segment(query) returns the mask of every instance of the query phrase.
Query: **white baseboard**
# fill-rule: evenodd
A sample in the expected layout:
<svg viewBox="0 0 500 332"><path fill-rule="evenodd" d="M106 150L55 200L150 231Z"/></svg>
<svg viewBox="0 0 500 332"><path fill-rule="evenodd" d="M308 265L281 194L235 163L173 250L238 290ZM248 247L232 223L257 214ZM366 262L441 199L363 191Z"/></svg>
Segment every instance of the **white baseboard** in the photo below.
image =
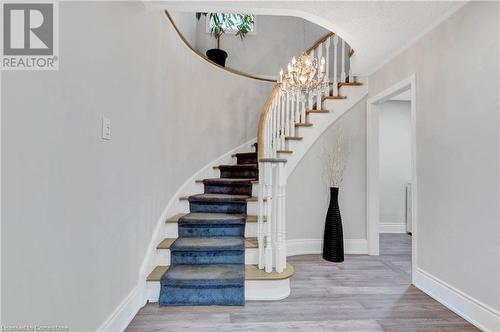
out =
<svg viewBox="0 0 500 332"><path fill-rule="evenodd" d="M323 239L292 239L286 241L287 249L287 256L291 256L307 254L320 254L322 251ZM344 254L368 254L368 245L366 239L344 239Z"/></svg>
<svg viewBox="0 0 500 332"><path fill-rule="evenodd" d="M379 223L379 232L382 233L406 233L406 224L404 223Z"/></svg>
<svg viewBox="0 0 500 332"><path fill-rule="evenodd" d="M496 332L500 331L500 312L470 296L423 270L417 267L415 273L415 286L430 296L456 313L463 318L483 331L487 331ZM494 284L489 286L495 288Z"/></svg>
<svg viewBox="0 0 500 332"><path fill-rule="evenodd" d="M129 294L117 307L113 312L106 320L96 331L116 332L120 332L125 330L128 325L132 320L139 310L141 308L145 305L147 301L144 295L145 291L145 282L139 282L132 290Z"/></svg>

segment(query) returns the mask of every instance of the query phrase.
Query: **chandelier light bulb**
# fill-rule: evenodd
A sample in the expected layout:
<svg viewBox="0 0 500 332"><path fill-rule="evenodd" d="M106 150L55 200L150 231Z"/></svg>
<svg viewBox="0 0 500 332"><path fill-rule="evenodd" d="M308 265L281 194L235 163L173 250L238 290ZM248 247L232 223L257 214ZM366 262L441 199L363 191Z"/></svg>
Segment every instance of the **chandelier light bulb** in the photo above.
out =
<svg viewBox="0 0 500 332"><path fill-rule="evenodd" d="M322 57L321 59L311 58L306 52L297 58L293 57L287 65L287 72L285 73L280 69L280 76L281 90L286 92L299 93L304 99L306 94L311 94L316 95L323 92L328 86L328 76L326 75L325 68L326 60Z"/></svg>

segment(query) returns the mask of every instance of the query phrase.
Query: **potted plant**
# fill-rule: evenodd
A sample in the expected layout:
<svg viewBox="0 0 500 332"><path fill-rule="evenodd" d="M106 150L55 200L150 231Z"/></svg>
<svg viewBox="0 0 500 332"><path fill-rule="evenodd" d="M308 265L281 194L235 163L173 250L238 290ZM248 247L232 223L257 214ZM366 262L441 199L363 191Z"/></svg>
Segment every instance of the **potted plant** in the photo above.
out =
<svg viewBox="0 0 500 332"><path fill-rule="evenodd" d="M225 66L225 62L228 55L224 50L220 49L220 40L222 35L228 30L236 31L236 35L243 39L247 33L251 31L254 23L254 15L233 13L195 13L198 21L202 15L208 16L211 35L216 39L216 48L210 49L206 52L208 59L222 66Z"/></svg>

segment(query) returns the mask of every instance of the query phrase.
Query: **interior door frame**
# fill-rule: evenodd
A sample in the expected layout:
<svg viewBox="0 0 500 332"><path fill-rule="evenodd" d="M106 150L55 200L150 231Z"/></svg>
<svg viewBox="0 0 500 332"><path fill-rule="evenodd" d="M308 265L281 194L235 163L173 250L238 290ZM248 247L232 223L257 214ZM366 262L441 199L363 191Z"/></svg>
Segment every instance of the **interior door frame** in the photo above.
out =
<svg viewBox="0 0 500 332"><path fill-rule="evenodd" d="M417 106L416 99L416 75L415 73L410 76L372 97L367 100L367 116L366 120L367 132L367 198L366 202L367 218L367 231L368 251L369 255L379 255L379 213L380 209L379 184L379 118L380 104L384 102L406 90L410 89L411 101L411 174L412 198L411 196L412 238L412 280L414 283L417 260L417 242L418 231L417 206L417 195L416 127Z"/></svg>

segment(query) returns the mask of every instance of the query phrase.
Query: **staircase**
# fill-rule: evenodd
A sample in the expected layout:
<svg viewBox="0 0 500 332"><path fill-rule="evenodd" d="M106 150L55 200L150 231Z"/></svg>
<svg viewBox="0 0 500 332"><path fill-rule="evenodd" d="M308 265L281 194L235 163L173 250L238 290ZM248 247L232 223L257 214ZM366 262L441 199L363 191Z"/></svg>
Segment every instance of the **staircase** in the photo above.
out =
<svg viewBox="0 0 500 332"><path fill-rule="evenodd" d="M235 153L236 165L221 165L216 167L220 172L220 178L209 178L197 181L203 184L204 193L179 198L188 202L190 212L172 217L166 222L177 223L178 238L166 238L157 246L157 250L170 250L170 266L158 266L148 277L149 282L160 282L159 304L164 306L175 305L243 305L245 301L245 275L249 280L270 279L274 276L263 276L255 265L245 265L245 250L254 250L257 245L255 238L245 238L245 225L256 221L256 217L247 215L247 203L257 201L252 195L252 186L258 179L257 152ZM287 276L293 275L293 269L289 266ZM283 279L283 274L277 280ZM258 145L254 144L254 150ZM251 261L256 259L246 259Z"/></svg>
<svg viewBox="0 0 500 332"><path fill-rule="evenodd" d="M286 262L287 253L286 236L286 180L305 154L323 132L341 116L366 96L366 88L352 76L349 59L353 53L345 42L330 32L305 52L320 59L324 55L326 59L326 72L330 74L332 84L320 94L307 94L303 100L296 94L287 92L277 83L261 113L256 144L246 143L209 164L184 183L167 207L164 213L165 223L157 226L148 250L148 258L141 269L141 274L151 271L147 277L145 298L150 302L159 302L161 306L195 305L244 305L246 300L277 300L285 298L290 294L290 279L294 272L293 267ZM291 248L295 254L303 253L303 248Z"/></svg>

